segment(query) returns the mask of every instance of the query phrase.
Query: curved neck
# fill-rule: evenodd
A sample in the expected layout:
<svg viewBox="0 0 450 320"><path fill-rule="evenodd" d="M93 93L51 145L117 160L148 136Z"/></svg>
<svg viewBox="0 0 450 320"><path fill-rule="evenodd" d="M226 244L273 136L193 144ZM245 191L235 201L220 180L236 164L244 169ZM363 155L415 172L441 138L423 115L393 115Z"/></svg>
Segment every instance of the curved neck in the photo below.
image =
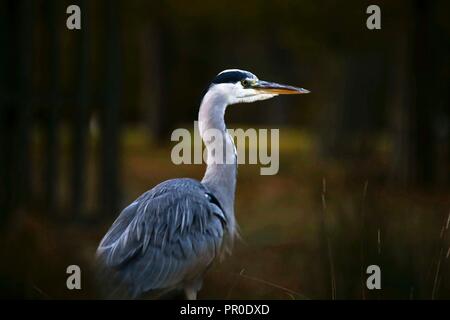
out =
<svg viewBox="0 0 450 320"><path fill-rule="evenodd" d="M208 153L206 171L202 181L214 194L221 203L227 215L234 215L234 199L236 183L237 164L237 160L235 148L233 141L226 129L224 118L225 111L228 104L226 97L222 94L211 89L204 97L201 104L199 112L199 131ZM233 228L234 226L234 217L233 219Z"/></svg>

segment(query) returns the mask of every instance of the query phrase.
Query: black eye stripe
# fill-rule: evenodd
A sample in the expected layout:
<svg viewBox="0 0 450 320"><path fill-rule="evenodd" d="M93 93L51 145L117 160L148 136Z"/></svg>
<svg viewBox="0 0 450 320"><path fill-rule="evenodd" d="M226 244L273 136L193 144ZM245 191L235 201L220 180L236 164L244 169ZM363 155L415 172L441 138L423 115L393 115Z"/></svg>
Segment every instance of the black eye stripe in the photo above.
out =
<svg viewBox="0 0 450 320"><path fill-rule="evenodd" d="M220 74L212 81L213 84L228 83L235 83L248 78L252 78L255 77L251 74L246 72L240 71L228 71Z"/></svg>

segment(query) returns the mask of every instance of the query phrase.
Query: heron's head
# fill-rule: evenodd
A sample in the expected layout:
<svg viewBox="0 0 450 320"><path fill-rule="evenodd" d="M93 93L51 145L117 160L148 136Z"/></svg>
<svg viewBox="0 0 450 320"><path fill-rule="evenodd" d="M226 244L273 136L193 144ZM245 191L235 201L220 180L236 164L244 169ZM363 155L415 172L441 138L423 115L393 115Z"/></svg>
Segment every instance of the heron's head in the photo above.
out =
<svg viewBox="0 0 450 320"><path fill-rule="evenodd" d="M215 77L210 86L208 91L213 91L221 94L227 97L229 104L244 103L248 103L256 101L269 99L278 95L285 94L302 94L309 93L309 91L302 88L260 80L252 73L247 71L236 69L229 69L221 72Z"/></svg>

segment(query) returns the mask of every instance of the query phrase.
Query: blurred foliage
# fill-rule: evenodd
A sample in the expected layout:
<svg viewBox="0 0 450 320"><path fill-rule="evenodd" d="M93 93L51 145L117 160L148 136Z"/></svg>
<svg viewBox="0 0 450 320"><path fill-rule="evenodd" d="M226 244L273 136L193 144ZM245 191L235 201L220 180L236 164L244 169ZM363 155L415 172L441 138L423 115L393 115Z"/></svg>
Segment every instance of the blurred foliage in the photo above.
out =
<svg viewBox="0 0 450 320"><path fill-rule="evenodd" d="M431 298L436 274L440 280L434 298L450 298L447 252L440 252L441 248L448 249L449 230L444 227L448 218L449 192L422 192L392 187L382 183L383 160L370 159L370 163L360 162L349 171L335 161L322 161L313 147L314 136L295 130L282 128L279 135L282 142L280 153L280 173L275 176L260 176L258 165L240 165L236 204L236 213L241 229L242 240L237 241L233 255L215 265L207 275L204 288L200 293L201 299L242 298L293 299L330 299L330 274L324 237L330 237L338 299L408 299ZM73 299L98 297L92 280L93 256L99 241L115 217L111 216L100 221L85 218L74 220L62 216L57 219L34 212L17 212L14 222L1 237L1 261L11 261L0 266L2 295L42 299L68 298ZM123 206L132 201L144 191L163 180L175 177L192 177L200 179L204 169L203 165L173 165L170 160L170 149L147 143L145 130L128 129L123 136L123 171L122 182L125 187ZM382 291L362 292L361 286L367 275L361 276L361 267L377 263L382 269ZM79 264L83 271L83 291L68 291L65 287L65 268L70 264ZM326 208L324 216L322 200L324 179L326 184L325 198ZM320 229L324 221L327 230Z"/></svg>

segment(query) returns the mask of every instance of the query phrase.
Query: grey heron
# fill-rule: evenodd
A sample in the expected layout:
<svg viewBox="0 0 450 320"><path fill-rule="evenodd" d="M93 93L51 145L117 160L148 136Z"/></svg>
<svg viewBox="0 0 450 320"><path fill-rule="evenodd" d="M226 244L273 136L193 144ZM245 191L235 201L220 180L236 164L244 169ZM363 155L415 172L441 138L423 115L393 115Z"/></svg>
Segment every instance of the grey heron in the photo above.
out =
<svg viewBox="0 0 450 320"><path fill-rule="evenodd" d="M234 212L234 207L237 167L237 157L233 140L228 134L224 120L224 116L227 106L240 103L248 103L271 98L280 94L300 94L309 93L306 89L259 80L255 75L247 71L236 69L229 69L219 73L213 80L202 100L198 116L200 133L207 150L212 150L219 141L225 150L222 161L208 161L206 171L201 181L188 178L172 179L161 183L143 194L121 212L101 241L97 250L97 260L103 277L108 284L106 288L108 297L140 298L147 294L162 294L173 291L184 292L186 299L196 299L197 293L201 288L204 274L215 259L231 251L237 231ZM206 132L211 129L217 130L221 133L221 139L206 139Z"/></svg>

